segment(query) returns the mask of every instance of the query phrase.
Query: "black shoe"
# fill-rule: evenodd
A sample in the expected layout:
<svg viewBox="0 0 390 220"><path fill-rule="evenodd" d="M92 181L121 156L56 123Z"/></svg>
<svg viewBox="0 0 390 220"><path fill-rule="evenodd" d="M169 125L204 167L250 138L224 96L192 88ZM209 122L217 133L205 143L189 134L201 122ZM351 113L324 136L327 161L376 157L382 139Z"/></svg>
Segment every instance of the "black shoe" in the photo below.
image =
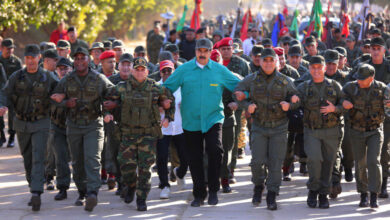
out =
<svg viewBox="0 0 390 220"><path fill-rule="evenodd" d="M7 147L10 148L14 147L15 143L14 144L15 134L10 134L8 142Z"/></svg>
<svg viewBox="0 0 390 220"><path fill-rule="evenodd" d="M169 178L170 176L170 181L172 182L176 182L176 174L175 176L173 169L174 169L172 166L170 173Z"/></svg>
<svg viewBox="0 0 390 220"><path fill-rule="evenodd" d="M237 152L238 153L237 158L239 159L243 159L245 155L244 153L244 149L243 148L239 148Z"/></svg>
<svg viewBox="0 0 390 220"><path fill-rule="evenodd" d="M317 204L318 192L310 190L309 191L307 201L307 205L311 208L316 208Z"/></svg>
<svg viewBox="0 0 390 220"><path fill-rule="evenodd" d="M218 203L218 199L217 192L209 192L208 199L208 204L211 205L217 205Z"/></svg>
<svg viewBox="0 0 390 220"><path fill-rule="evenodd" d="M108 188L108 190L111 190L115 188L116 182L114 178L108 178L107 182Z"/></svg>
<svg viewBox="0 0 390 220"><path fill-rule="evenodd" d="M84 210L87 211L92 212L95 206L96 208L97 204L97 194L93 192L89 193L88 194L88 195L86 199L85 206Z"/></svg>
<svg viewBox="0 0 390 220"><path fill-rule="evenodd" d="M300 163L300 171L299 172L304 175L306 175L308 173L306 163Z"/></svg>
<svg viewBox="0 0 390 220"><path fill-rule="evenodd" d="M389 198L389 196L387 190L387 184L388 180L387 177L385 178L383 178L381 189L381 191L379 195L379 198Z"/></svg>
<svg viewBox="0 0 390 220"><path fill-rule="evenodd" d="M32 211L38 211L40 210L41 202L41 198L39 193L32 193L31 201Z"/></svg>
<svg viewBox="0 0 390 220"><path fill-rule="evenodd" d="M252 200L252 204L255 206L259 206L262 200L262 194L264 189L264 185L259 185L254 187L254 192Z"/></svg>
<svg viewBox="0 0 390 220"><path fill-rule="evenodd" d="M350 168L345 168L345 178L346 182L352 182L353 180L353 176L352 169Z"/></svg>
<svg viewBox="0 0 390 220"><path fill-rule="evenodd" d="M75 202L75 205L78 206L83 206L85 202L85 193L83 192L79 192L79 196Z"/></svg>
<svg viewBox="0 0 390 220"><path fill-rule="evenodd" d="M0 133L0 148L6 141L6 139L5 134L3 130L1 130Z"/></svg>
<svg viewBox="0 0 390 220"><path fill-rule="evenodd" d="M124 190L123 194L124 192L124 202L128 204L131 203L134 199L136 188L134 187L126 187L126 191L124 188L123 192Z"/></svg>
<svg viewBox="0 0 390 220"><path fill-rule="evenodd" d="M291 175L288 173L283 173L283 181L291 181Z"/></svg>
<svg viewBox="0 0 390 220"><path fill-rule="evenodd" d="M319 208L324 209L328 209L329 207L329 202L328 198L326 194L319 194Z"/></svg>
<svg viewBox="0 0 390 220"><path fill-rule="evenodd" d="M228 185L222 185L222 192L225 193L231 193L232 191L231 187Z"/></svg>
<svg viewBox="0 0 390 220"><path fill-rule="evenodd" d="M136 202L137 204L137 210L140 211L147 211L147 209L146 200L144 199L137 198Z"/></svg>
<svg viewBox="0 0 390 220"><path fill-rule="evenodd" d="M337 198L340 193L341 195L342 189L342 188L340 184L341 183L333 183L333 185L331 189L331 193L330 193L329 197L333 199Z"/></svg>
<svg viewBox="0 0 390 220"><path fill-rule="evenodd" d="M54 199L58 201L61 200L67 199L67 193L66 189L60 189L57 195L55 195Z"/></svg>
<svg viewBox="0 0 390 220"><path fill-rule="evenodd" d="M266 199L267 203L267 209L270 210L277 210L276 197L276 193L272 191L269 191L268 190Z"/></svg>
<svg viewBox="0 0 390 220"><path fill-rule="evenodd" d="M122 187L122 185L120 181L118 181L117 184L117 189L115 193L115 195L119 195L117 196L121 195Z"/></svg>
<svg viewBox="0 0 390 220"><path fill-rule="evenodd" d="M191 206L194 207L201 207L199 206L204 205L204 199L198 198L193 198L195 199L191 202Z"/></svg>
<svg viewBox="0 0 390 220"><path fill-rule="evenodd" d="M366 193L361 193L361 197L360 195L361 199L359 205L359 207L367 207L369 206L368 199L368 194Z"/></svg>
<svg viewBox="0 0 390 220"><path fill-rule="evenodd" d="M379 206L379 202L378 204L377 197L378 197L377 193L372 193L371 191L370 195L371 193L370 198L370 207L373 208L378 208Z"/></svg>
<svg viewBox="0 0 390 220"><path fill-rule="evenodd" d="M55 189L54 185L53 180L47 180L46 185L46 190L50 190L51 191Z"/></svg>

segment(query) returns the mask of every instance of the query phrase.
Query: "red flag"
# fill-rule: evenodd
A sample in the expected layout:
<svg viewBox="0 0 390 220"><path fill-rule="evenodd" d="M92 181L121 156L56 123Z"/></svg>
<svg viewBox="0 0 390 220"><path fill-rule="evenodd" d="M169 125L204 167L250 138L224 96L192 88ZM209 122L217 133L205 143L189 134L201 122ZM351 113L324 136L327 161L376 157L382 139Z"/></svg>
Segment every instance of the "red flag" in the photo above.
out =
<svg viewBox="0 0 390 220"><path fill-rule="evenodd" d="M247 40L247 35L249 24L250 23L252 22L252 17L250 9L248 9L248 11L244 14L242 27L241 30L241 35L240 37L243 42L246 38Z"/></svg>
<svg viewBox="0 0 390 220"><path fill-rule="evenodd" d="M190 27L195 30L199 29L201 25L200 24L200 14L202 13L201 11L201 7L200 7L202 0L195 0L195 8L192 16L191 23Z"/></svg>
<svg viewBox="0 0 390 220"><path fill-rule="evenodd" d="M343 22L342 35L345 35L345 37L348 37L350 33L349 25L350 19L349 15L345 13L344 12L343 18Z"/></svg>
<svg viewBox="0 0 390 220"><path fill-rule="evenodd" d="M323 32L322 35L321 40L323 41L321 42L326 42L328 33L327 34L328 30L329 17L330 13L331 1L329 0L328 3L328 9L327 11L325 24L324 26L326 27Z"/></svg>

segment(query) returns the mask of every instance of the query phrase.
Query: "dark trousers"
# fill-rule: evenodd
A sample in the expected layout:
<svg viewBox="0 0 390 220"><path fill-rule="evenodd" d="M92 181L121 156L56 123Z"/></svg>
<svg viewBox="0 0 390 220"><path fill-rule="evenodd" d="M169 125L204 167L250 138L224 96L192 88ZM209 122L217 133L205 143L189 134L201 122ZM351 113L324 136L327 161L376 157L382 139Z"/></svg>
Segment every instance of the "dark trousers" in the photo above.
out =
<svg viewBox="0 0 390 220"><path fill-rule="evenodd" d="M188 131L184 130L185 137L187 145L187 151L189 158L189 165L193 182L193 194L195 198L206 199L207 194L203 164L204 149L206 150L208 157L208 188L210 192L215 192L219 191L220 187L220 183L219 181L222 157L223 156L222 139L222 123L217 123L210 128L205 134L200 131Z"/></svg>
<svg viewBox="0 0 390 220"><path fill-rule="evenodd" d="M179 157L180 165L177 171L178 178L183 178L187 172L188 166L188 160L185 148L186 148L186 144L184 134L180 134L178 135L165 135L157 141L157 170L160 182L159 188L163 189L165 187L170 187L168 180L168 159L169 155L170 143L173 142L174 147L175 147Z"/></svg>

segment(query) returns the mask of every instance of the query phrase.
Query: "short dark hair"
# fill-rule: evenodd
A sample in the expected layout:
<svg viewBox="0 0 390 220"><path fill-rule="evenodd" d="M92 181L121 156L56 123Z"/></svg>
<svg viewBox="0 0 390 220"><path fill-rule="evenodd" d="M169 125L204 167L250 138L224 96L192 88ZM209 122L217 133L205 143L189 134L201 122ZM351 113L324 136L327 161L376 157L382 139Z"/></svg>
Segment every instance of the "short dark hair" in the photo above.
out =
<svg viewBox="0 0 390 220"><path fill-rule="evenodd" d="M76 27L74 26L72 26L68 28L67 32L72 32L76 31Z"/></svg>

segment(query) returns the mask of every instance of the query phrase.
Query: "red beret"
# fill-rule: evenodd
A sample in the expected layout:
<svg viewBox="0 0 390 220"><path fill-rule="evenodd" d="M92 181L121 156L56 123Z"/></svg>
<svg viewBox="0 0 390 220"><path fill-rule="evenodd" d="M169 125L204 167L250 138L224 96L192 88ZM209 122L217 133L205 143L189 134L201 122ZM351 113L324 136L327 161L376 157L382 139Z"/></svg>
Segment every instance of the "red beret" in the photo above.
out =
<svg viewBox="0 0 390 220"><path fill-rule="evenodd" d="M104 51L99 57L100 60L103 60L109 58L115 58L115 52L112 50L106 50L108 51Z"/></svg>
<svg viewBox="0 0 390 220"><path fill-rule="evenodd" d="M278 56L284 55L284 49L280 47L274 47L273 49Z"/></svg>
<svg viewBox="0 0 390 220"><path fill-rule="evenodd" d="M280 36L282 36L288 33L289 31L290 30L286 27L285 27L281 29L279 35Z"/></svg>
<svg viewBox="0 0 390 220"><path fill-rule="evenodd" d="M168 68L168 67L172 69L174 69L174 65L172 61L170 60L163 60L165 61L161 61L160 64L160 71L164 69L164 68Z"/></svg>
<svg viewBox="0 0 390 220"><path fill-rule="evenodd" d="M212 50L210 58L212 60L219 63L221 59L221 54L218 50L214 49L215 50Z"/></svg>
<svg viewBox="0 0 390 220"><path fill-rule="evenodd" d="M233 46L233 39L229 37L225 37L227 38L224 38L217 43L218 44L218 48L225 46Z"/></svg>

